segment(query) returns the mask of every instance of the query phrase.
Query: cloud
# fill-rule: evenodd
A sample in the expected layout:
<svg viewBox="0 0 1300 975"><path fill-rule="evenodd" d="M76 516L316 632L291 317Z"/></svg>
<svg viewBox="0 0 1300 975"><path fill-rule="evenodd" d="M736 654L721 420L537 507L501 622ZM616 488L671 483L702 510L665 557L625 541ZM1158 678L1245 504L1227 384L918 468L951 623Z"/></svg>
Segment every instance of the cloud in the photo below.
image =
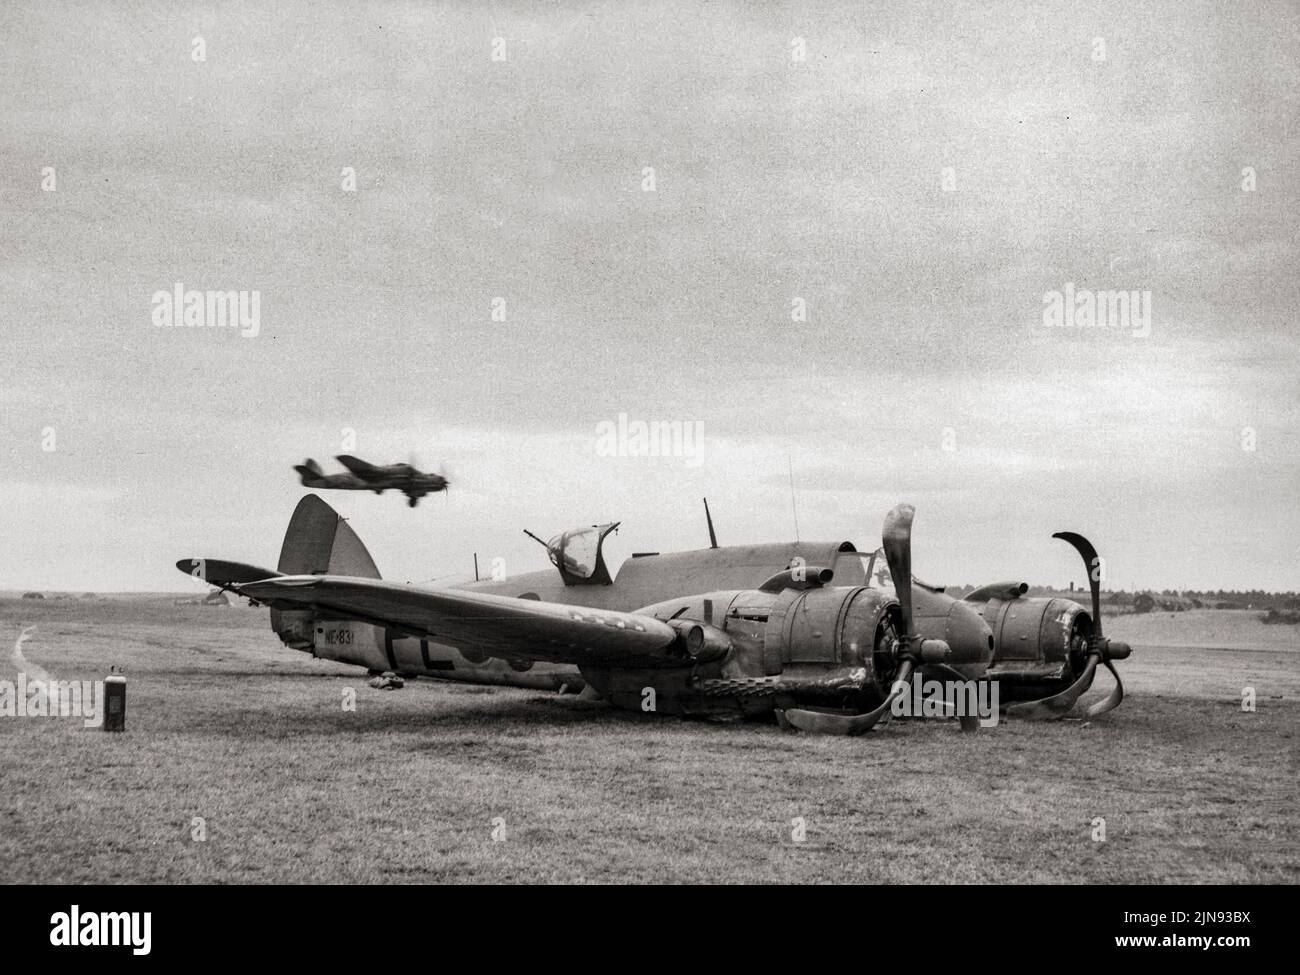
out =
<svg viewBox="0 0 1300 975"><path fill-rule="evenodd" d="M270 11L223 5L199 16L139 9L18 7L6 16L10 54L0 65L8 221L0 268L0 312L17 338L0 369L12 543L24 556L2 571L14 585L60 578L70 589L172 585L173 559L197 551L266 561L299 491L289 465L334 454L344 426L358 430L363 457L449 463L454 493L410 511L392 498L339 497L393 573L423 577L489 548L526 563L541 556L521 533L622 516L647 549L699 544L698 497L715 498L731 541L780 537L793 530L784 460L793 459L803 532L870 537L893 497L911 492L945 546L926 555L972 582L984 566L1030 574L1056 557L1019 537L1064 523L1104 532L1137 581L1294 586L1291 555L1279 541L1300 531L1288 485L1298 484L1294 217L1297 12L1274 5L1115 8L1102 24L1069 6L1024 15L1017 5L858 8L834 1L790 11L712 6L680 19L656 7L439 9L400 3L319 18L296 2ZM1042 328L1042 294L1064 283L1152 290L1151 339ZM172 284L262 291L260 338L152 328L148 296ZM594 425L619 414L702 423L714 449L701 466L593 455ZM1204 557L1203 525L1239 524L1234 562ZM58 429L58 453L39 452L44 427ZM1245 165L1259 170L1259 192L1240 191ZM57 193L39 191L44 166L59 171ZM807 40L808 61L790 61L791 37ZM208 61L189 59L195 33L206 38ZM356 168L357 193L341 191L342 167ZM657 191L641 192L642 168L656 168ZM510 57L492 62L490 40L500 35ZM1258 450L1240 449L1244 427L1258 431ZM1090 57L1098 33L1107 36L1106 62ZM791 320L794 296L807 302L807 321ZM954 169L957 191L941 190L943 168Z"/></svg>

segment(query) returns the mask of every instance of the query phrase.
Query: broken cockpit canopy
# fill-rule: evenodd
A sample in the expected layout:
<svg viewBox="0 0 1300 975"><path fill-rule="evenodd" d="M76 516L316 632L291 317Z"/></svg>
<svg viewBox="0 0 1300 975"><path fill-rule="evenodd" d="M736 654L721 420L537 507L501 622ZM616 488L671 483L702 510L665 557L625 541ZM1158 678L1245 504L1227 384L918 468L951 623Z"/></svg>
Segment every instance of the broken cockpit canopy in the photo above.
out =
<svg viewBox="0 0 1300 975"><path fill-rule="evenodd" d="M620 522L614 522L571 530L556 536L546 543L549 558L559 571L566 585L609 585L613 581L604 560L603 543L607 535L618 528Z"/></svg>

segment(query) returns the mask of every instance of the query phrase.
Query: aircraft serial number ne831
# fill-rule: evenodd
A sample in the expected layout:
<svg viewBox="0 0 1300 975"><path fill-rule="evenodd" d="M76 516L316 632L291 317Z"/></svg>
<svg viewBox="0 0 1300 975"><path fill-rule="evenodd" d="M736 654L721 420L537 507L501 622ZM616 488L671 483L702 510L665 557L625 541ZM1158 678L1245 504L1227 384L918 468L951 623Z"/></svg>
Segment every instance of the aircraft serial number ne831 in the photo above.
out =
<svg viewBox="0 0 1300 975"><path fill-rule="evenodd" d="M349 628L327 629L324 634L324 642L328 645L351 645L353 642L353 633Z"/></svg>

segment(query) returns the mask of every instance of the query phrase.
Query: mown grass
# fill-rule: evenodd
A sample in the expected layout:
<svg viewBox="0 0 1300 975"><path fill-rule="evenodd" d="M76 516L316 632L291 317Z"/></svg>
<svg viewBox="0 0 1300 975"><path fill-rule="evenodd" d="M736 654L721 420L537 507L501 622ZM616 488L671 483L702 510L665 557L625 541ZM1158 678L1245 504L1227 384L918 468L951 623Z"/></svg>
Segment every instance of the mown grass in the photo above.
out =
<svg viewBox="0 0 1300 975"><path fill-rule="evenodd" d="M610 711L604 705L541 693L416 682L397 692L371 690L360 671L312 660L278 645L261 610L182 607L151 599L31 604L0 600L0 638L8 649L21 624L38 623L25 654L57 677L90 679L119 664L128 672L128 732L121 736L85 729L75 720L0 718L0 879L9 882L770 882L1297 882L1300 878L1296 733L1300 717L1300 657L1295 648L1266 651L1140 649L1122 668L1130 693L1122 708L1095 722L1007 723L974 736L962 736L954 723L895 722L857 740L783 733L773 725L717 725ZM1256 687L1257 713L1240 711L1241 687ZM190 837L195 816L206 820L206 842ZM356 712L341 709L344 688L356 690ZM1091 839L1097 817L1105 819L1106 842ZM807 823L804 842L791 838L797 816ZM5 656L0 678L13 679L15 667ZM494 820L504 823L504 840L493 841Z"/></svg>

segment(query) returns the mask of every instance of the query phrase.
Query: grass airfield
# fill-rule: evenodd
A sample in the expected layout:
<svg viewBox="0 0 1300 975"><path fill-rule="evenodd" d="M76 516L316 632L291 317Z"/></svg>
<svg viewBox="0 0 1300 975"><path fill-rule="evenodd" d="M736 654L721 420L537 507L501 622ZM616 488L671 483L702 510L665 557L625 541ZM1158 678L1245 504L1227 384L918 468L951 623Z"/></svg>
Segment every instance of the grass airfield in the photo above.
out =
<svg viewBox="0 0 1300 975"><path fill-rule="evenodd" d="M0 718L0 881L12 883L713 882L1295 883L1300 880L1300 626L1263 626L1254 612L1212 611L1107 618L1107 635L1134 643L1134 656L1118 664L1128 695L1119 709L1091 723L1009 721L975 735L960 735L956 722L894 721L857 740L800 735L762 724L721 725L621 712L570 696L413 680L400 692L371 689L362 670L318 661L283 647L270 631L265 609L175 606L171 595L35 601L0 596L0 680L17 680L9 650L23 625L38 626L22 649L28 659L61 680L102 678L116 664L128 678L127 732L109 735L71 718ZM1085 703L1108 693L1111 676L1101 671ZM1256 713L1241 712L1242 688L1256 689ZM356 711L342 709L345 689L355 690ZM1092 839L1097 818L1105 820L1105 842ZM203 819L207 839L195 841L195 816ZM793 839L796 818L805 823L806 839Z"/></svg>

